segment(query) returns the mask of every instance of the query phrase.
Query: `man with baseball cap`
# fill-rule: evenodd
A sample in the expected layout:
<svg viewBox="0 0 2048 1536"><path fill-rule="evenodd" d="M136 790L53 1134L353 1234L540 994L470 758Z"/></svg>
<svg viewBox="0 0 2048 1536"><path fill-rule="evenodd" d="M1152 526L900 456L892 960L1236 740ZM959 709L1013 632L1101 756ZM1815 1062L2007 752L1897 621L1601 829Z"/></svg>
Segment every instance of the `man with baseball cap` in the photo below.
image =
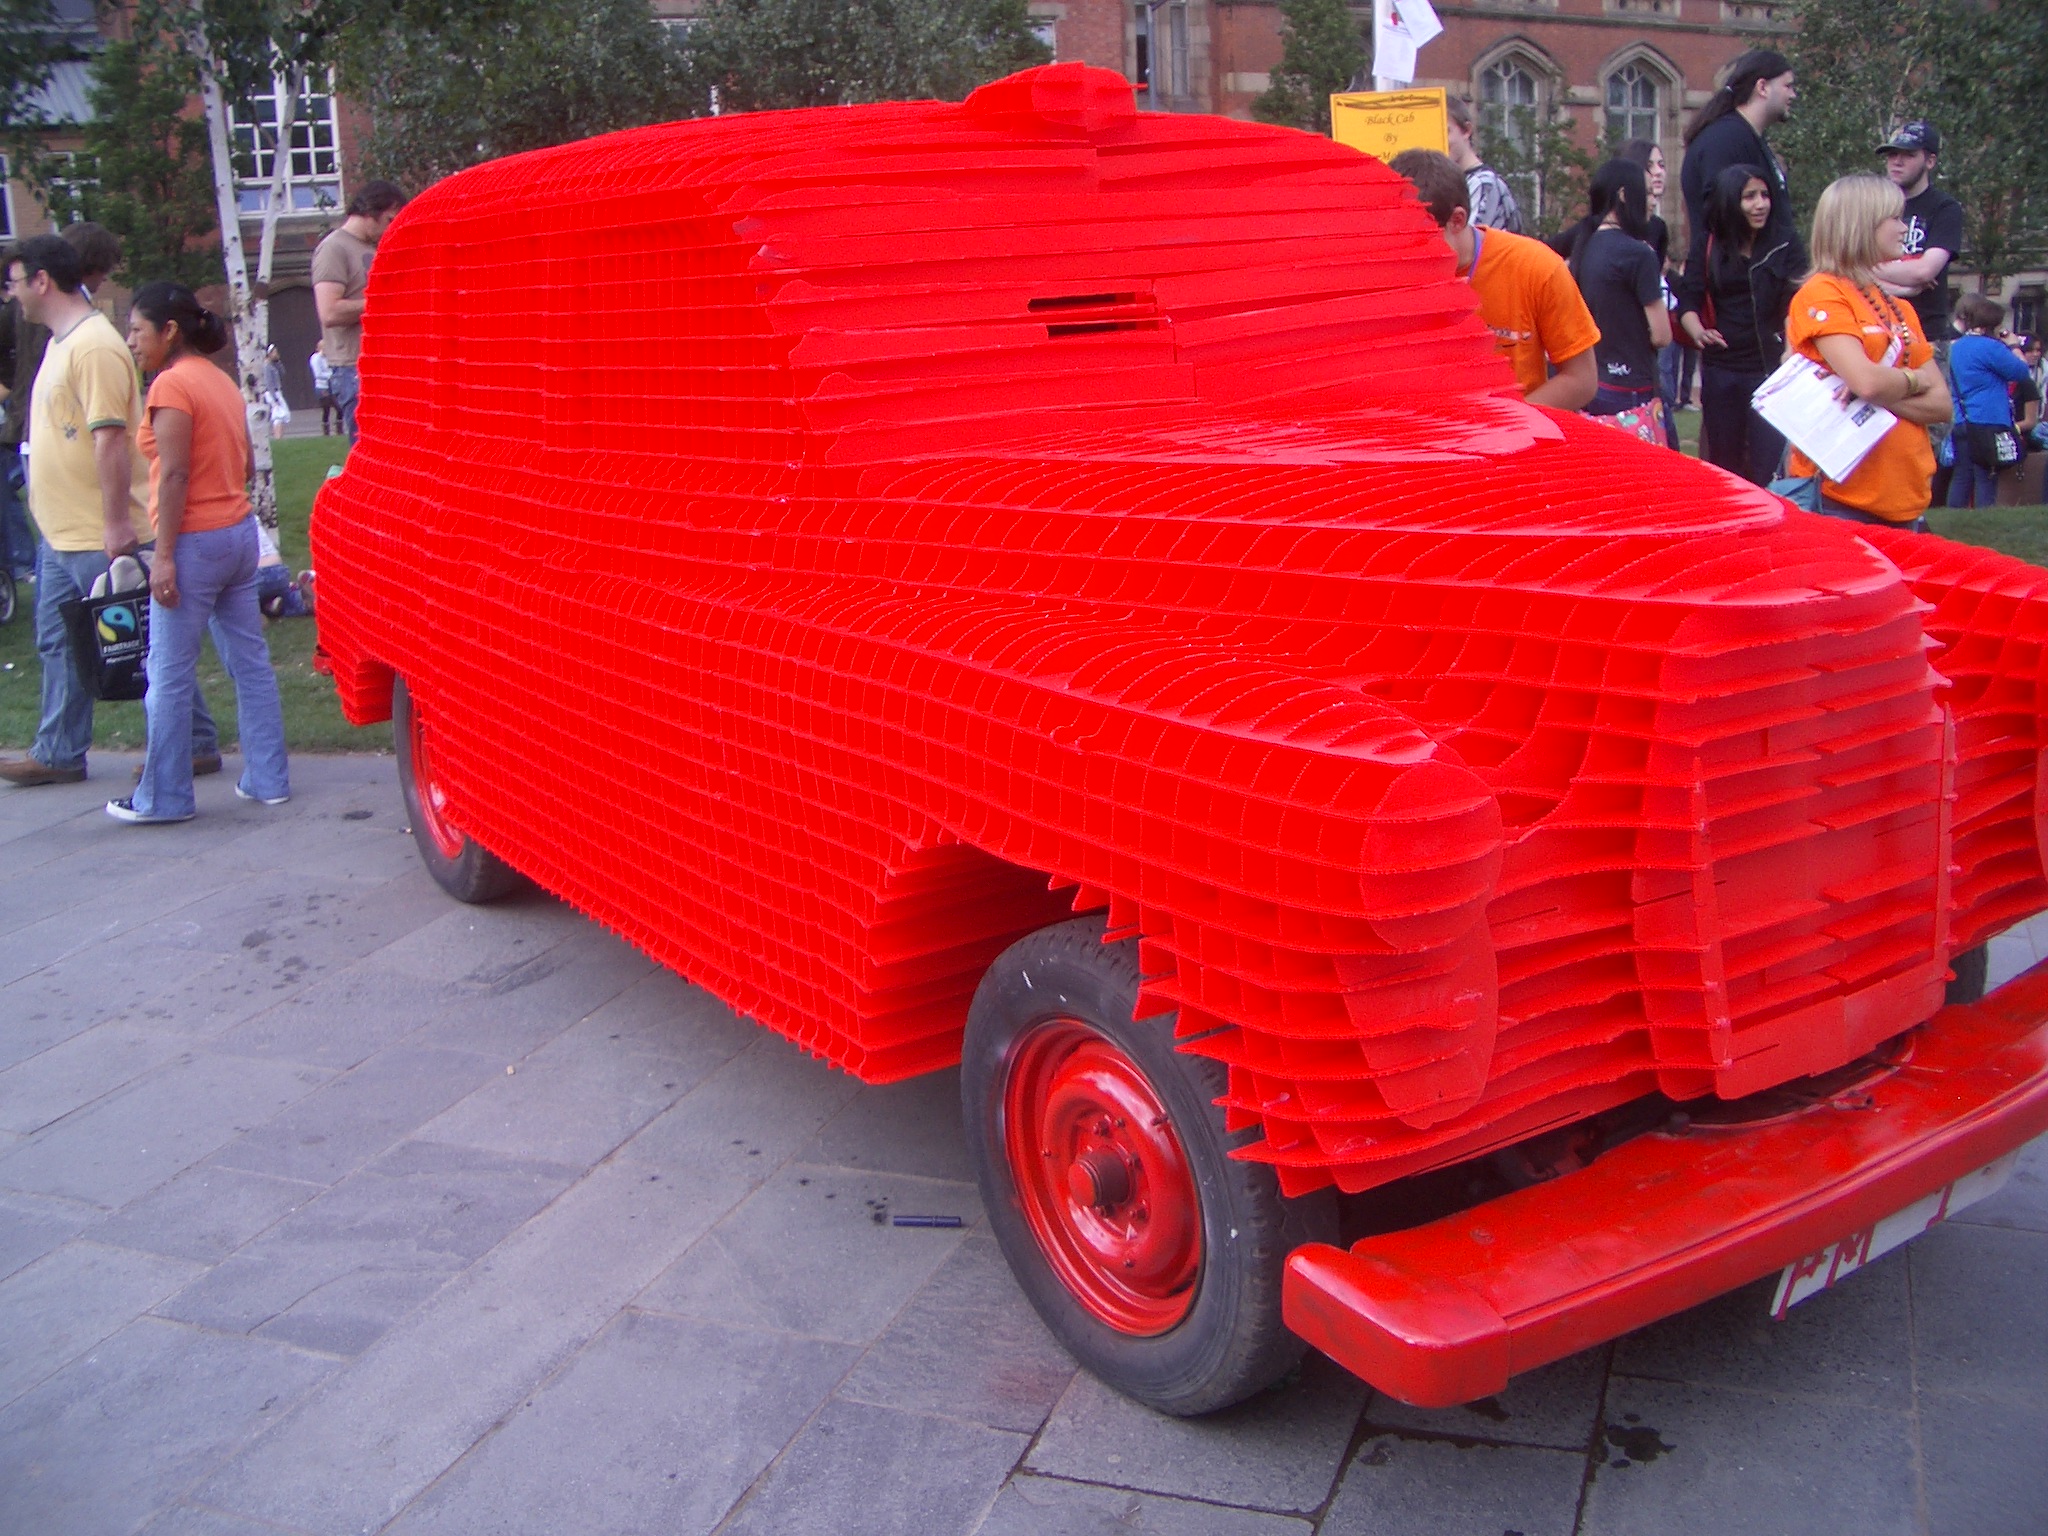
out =
<svg viewBox="0 0 2048 1536"><path fill-rule="evenodd" d="M1961 203L1931 183L1940 147L1940 134L1931 122L1916 119L1901 124L1875 152L1884 157L1887 174L1906 196L1904 215L1907 227L1902 257L1878 266L1875 276L1886 292L1912 301L1926 335L1945 364L1951 335L1950 299L1944 271L1961 247L1963 218Z"/></svg>

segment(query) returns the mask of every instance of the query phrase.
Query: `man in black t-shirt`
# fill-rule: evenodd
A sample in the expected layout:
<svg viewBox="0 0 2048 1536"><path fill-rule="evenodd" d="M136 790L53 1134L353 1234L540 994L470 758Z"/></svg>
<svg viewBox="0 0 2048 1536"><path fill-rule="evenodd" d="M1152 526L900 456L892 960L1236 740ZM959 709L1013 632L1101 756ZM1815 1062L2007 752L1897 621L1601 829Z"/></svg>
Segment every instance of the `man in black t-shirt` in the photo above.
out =
<svg viewBox="0 0 2048 1536"><path fill-rule="evenodd" d="M1903 123L1876 152L1885 158L1887 175L1905 194L1906 233L1903 257L1878 266L1876 276L1885 292L1912 301L1924 331L1945 366L1951 334L1949 294L1945 272L1962 243L1962 208L1958 201L1931 183L1940 148L1940 132L1924 119Z"/></svg>

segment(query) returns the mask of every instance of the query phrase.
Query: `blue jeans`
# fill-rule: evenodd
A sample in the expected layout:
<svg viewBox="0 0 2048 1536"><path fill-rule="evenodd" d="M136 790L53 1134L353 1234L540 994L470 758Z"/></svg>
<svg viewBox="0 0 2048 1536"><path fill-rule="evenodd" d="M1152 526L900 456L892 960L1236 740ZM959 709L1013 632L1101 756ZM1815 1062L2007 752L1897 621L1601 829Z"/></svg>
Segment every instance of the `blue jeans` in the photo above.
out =
<svg viewBox="0 0 2048 1536"><path fill-rule="evenodd" d="M0 559L4 559L6 570L19 580L36 571L39 541L26 507L24 470L18 452L5 445L0 445Z"/></svg>
<svg viewBox="0 0 2048 1536"><path fill-rule="evenodd" d="M333 367L330 385L330 391L346 436L352 446L357 438L356 414L360 391L358 370L353 364Z"/></svg>
<svg viewBox="0 0 2048 1536"><path fill-rule="evenodd" d="M1676 416L1679 397L1679 382L1681 355L1688 358L1692 355L1689 350L1673 342L1658 352L1659 395L1664 404L1666 445L1674 451L1680 451L1681 443Z"/></svg>
<svg viewBox="0 0 2048 1536"><path fill-rule="evenodd" d="M158 743L186 740L197 696L196 671L201 636L210 626L217 651L235 686L244 766L239 785L247 795L271 800L290 794L281 704L255 592L259 547L253 516L231 527L182 534L176 549L179 604L168 608L152 599L147 696L148 748L132 804L146 816L184 816L196 809L189 753L159 751Z"/></svg>
<svg viewBox="0 0 2048 1536"><path fill-rule="evenodd" d="M1930 531L1924 515L1905 522L1896 522L1838 502L1822 493L1819 509L1821 515L1845 521L1922 533Z"/></svg>
<svg viewBox="0 0 2048 1536"><path fill-rule="evenodd" d="M30 754L48 766L59 768L83 767L92 737L94 700L79 680L61 610L63 601L88 596L92 583L109 568L109 560L102 550L58 551L45 544L39 550L37 570L36 638L41 665L41 720ZM189 734L191 756L218 753L217 727L201 698L192 712Z"/></svg>
<svg viewBox="0 0 2048 1536"><path fill-rule="evenodd" d="M1968 428L1956 423L1951 429L1949 439L1953 449L1953 473L1945 503L1950 508L1990 507L1997 504L1997 468L1979 465L1974 461Z"/></svg>

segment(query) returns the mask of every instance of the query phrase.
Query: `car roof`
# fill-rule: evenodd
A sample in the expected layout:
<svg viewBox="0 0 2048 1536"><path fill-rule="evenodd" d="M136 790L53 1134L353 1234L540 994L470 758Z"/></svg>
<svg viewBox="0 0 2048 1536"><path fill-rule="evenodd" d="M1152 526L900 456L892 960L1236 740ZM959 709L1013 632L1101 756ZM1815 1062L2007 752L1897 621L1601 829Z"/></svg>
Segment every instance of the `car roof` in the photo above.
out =
<svg viewBox="0 0 2048 1536"><path fill-rule="evenodd" d="M559 246L626 255L635 227L705 256L706 271L654 264L636 302L689 304L694 281L708 308L731 307L707 279L743 267L798 400L810 403L813 425L970 423L1041 408L1287 399L1401 400L1512 392L1512 382L1435 227L1407 184L1375 160L1314 134L1214 117L1136 112L1129 83L1107 71L1057 64L984 87L962 103L921 102L729 116L639 129L498 161L451 177L413 201L385 245L396 262L473 260L501 268L520 259L485 251L527 237L530 261L544 267Z"/></svg>

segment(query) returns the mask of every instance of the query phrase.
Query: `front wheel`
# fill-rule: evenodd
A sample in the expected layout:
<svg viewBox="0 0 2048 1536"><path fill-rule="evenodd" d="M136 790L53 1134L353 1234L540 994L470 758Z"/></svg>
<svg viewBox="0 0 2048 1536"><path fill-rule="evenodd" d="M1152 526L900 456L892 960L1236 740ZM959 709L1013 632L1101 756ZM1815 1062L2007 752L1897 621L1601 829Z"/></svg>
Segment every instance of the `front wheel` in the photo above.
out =
<svg viewBox="0 0 2048 1536"><path fill-rule="evenodd" d="M1171 1014L1133 1022L1139 979L1135 941L1105 944L1099 916L1055 925L1012 945L992 966L976 991L965 1034L962 1078L965 1121L990 1223L1026 1296L1057 1337L1080 1362L1114 1389L1168 1413L1190 1415L1221 1409L1272 1384L1298 1361L1304 1347L1281 1321L1281 1283L1286 1256L1305 1240L1334 1241L1334 1205L1325 1198L1285 1201L1270 1167L1229 1157L1252 1133L1230 1134L1214 1101L1227 1089L1222 1065L1174 1049Z"/></svg>
<svg viewBox="0 0 2048 1536"><path fill-rule="evenodd" d="M433 732L424 712L416 706L402 677L394 681L392 700L393 733L401 789L416 845L430 874L445 891L464 903L479 904L495 901L523 887L524 877L455 827L448 818L446 792L436 777Z"/></svg>

